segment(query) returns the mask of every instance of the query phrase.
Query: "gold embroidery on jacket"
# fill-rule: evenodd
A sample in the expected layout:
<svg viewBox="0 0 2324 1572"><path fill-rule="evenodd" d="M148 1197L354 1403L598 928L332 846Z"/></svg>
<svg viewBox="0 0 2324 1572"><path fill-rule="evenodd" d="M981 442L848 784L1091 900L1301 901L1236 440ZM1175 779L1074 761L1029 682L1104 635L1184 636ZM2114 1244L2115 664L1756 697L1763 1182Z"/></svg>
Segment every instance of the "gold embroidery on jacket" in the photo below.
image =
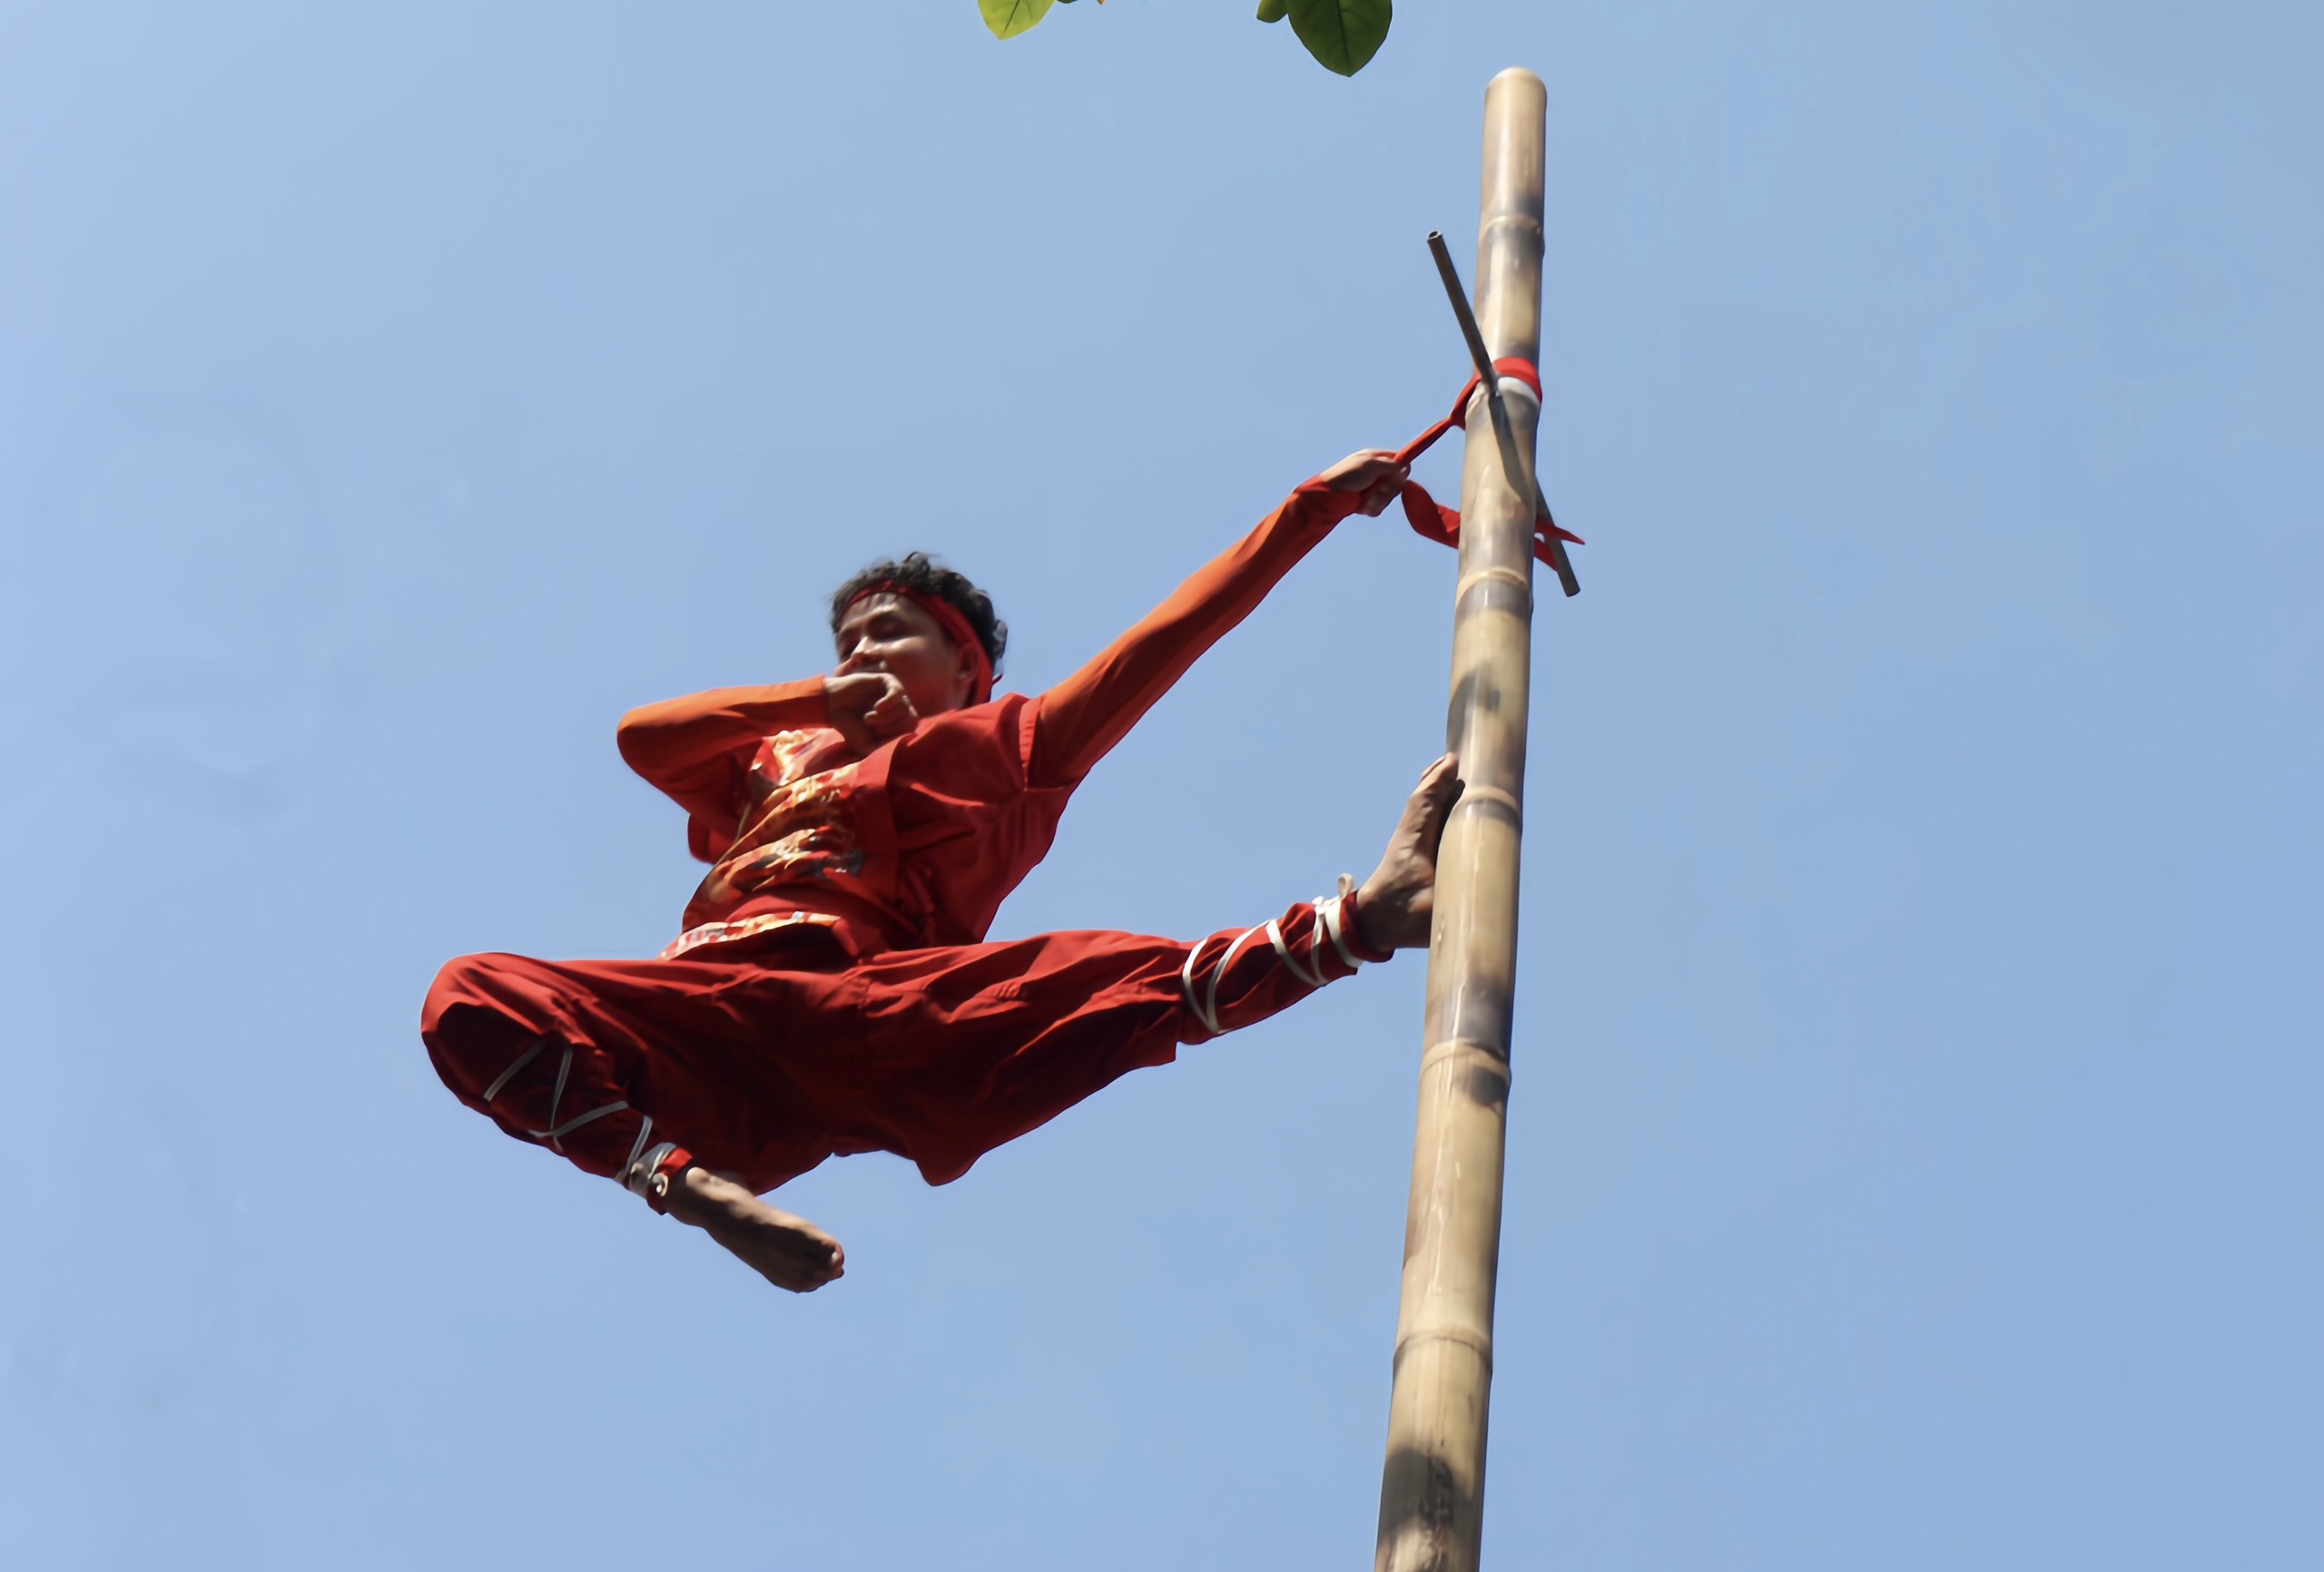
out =
<svg viewBox="0 0 2324 1572"><path fill-rule="evenodd" d="M851 762L812 773L807 768L810 755L825 733L787 731L766 739L746 772L743 787L745 801L735 838L702 884L695 899L724 906L775 885L858 873L865 858L856 835L850 801L858 780L858 764Z"/></svg>

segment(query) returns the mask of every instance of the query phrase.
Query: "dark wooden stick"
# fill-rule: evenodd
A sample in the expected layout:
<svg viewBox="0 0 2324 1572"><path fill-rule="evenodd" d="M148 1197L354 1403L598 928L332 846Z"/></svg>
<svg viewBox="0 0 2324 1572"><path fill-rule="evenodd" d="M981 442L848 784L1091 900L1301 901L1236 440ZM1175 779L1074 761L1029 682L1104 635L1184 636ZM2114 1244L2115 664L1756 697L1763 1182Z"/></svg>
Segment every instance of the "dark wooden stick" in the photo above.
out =
<svg viewBox="0 0 2324 1572"><path fill-rule="evenodd" d="M1503 463L1504 473L1513 478L1522 477L1531 486L1541 517L1555 523L1536 473L1523 467L1499 386L1500 379L1442 232L1430 231L1428 244L1472 359L1482 389L1487 395L1490 416ZM1566 596L1578 594L1581 588L1562 541L1552 535L1549 542L1553 566Z"/></svg>

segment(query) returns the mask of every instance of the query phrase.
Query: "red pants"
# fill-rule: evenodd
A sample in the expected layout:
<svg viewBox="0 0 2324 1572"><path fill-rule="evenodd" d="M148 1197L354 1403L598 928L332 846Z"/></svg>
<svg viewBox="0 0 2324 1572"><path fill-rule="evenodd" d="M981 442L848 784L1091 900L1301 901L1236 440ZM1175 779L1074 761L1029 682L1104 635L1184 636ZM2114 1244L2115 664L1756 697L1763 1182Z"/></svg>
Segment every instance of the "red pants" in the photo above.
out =
<svg viewBox="0 0 2324 1572"><path fill-rule="evenodd" d="M637 1184L663 1146L764 1192L833 1156L881 1149L913 1160L931 1184L959 1178L986 1152L1039 1125L1131 1069L1170 1062L1177 1046L1264 1018L1376 955L1356 937L1353 900L1296 905L1273 923L1214 935L1198 945L1113 932L1066 932L1001 943L890 952L852 961L825 930L801 927L703 948L671 960L551 963L502 953L459 958L442 968L425 1002L421 1032L439 1075L458 1097L515 1135L551 1145L586 1171Z"/></svg>

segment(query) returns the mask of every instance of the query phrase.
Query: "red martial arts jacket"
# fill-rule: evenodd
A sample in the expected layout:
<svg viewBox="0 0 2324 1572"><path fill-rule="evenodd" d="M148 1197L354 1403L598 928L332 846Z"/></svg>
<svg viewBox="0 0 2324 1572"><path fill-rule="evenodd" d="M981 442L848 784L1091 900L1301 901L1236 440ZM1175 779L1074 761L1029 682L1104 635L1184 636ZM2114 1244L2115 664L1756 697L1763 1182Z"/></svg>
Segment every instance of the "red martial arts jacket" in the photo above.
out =
<svg viewBox="0 0 2324 1572"><path fill-rule="evenodd" d="M665 956L801 921L829 927L851 953L981 943L1000 903L1046 854L1071 791L1208 646L1240 622L1332 527L1358 508L1362 496L1308 480L1236 545L1199 570L1163 604L1080 670L1040 695L1012 694L932 717L862 757L826 722L822 680L711 691L634 710L620 724L619 749L632 768L688 811L690 849L713 867L684 911L684 931Z"/></svg>

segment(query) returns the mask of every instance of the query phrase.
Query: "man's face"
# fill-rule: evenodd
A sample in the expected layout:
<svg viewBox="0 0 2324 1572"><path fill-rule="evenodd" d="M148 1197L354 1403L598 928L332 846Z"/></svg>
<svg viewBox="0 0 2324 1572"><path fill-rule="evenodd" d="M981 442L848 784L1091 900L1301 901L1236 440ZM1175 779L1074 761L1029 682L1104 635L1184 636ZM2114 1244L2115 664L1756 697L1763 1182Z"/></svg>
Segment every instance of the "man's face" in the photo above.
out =
<svg viewBox="0 0 2324 1572"><path fill-rule="evenodd" d="M918 713L925 718L966 705L973 691L976 667L971 653L954 644L931 614L907 598L888 593L876 593L858 599L844 614L835 635L838 675L884 671L901 683Z"/></svg>

